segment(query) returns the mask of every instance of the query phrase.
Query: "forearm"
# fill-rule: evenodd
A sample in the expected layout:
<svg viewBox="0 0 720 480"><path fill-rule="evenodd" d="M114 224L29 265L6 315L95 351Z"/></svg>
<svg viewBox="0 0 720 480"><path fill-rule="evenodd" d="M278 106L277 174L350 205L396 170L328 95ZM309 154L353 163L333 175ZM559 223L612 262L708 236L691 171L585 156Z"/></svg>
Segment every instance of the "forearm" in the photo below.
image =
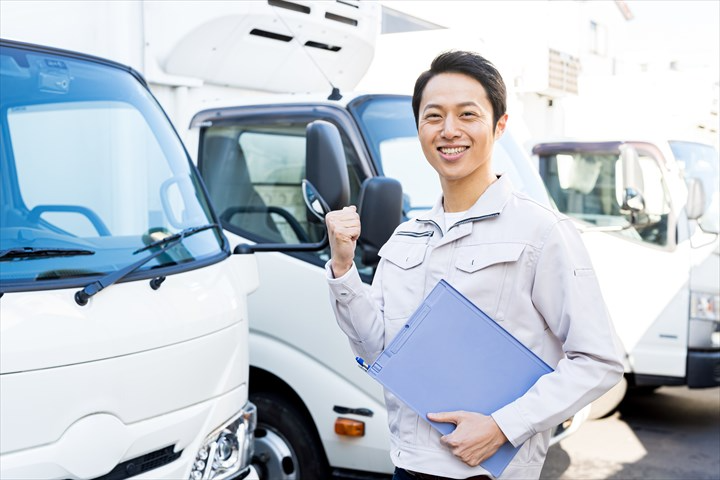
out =
<svg viewBox="0 0 720 480"><path fill-rule="evenodd" d="M536 433L550 429L566 420L614 386L622 377L622 365L615 359L601 359L585 357L577 357L573 359L562 359L555 371L542 377L527 393L517 400L493 413L492 416L513 445L518 446Z"/></svg>
<svg viewBox="0 0 720 480"><path fill-rule="evenodd" d="M381 307L380 285L374 285L371 291L362 281L357 270L354 265L342 276L335 278L329 261L326 268L330 290L330 301L339 326L348 338L353 352L368 362L372 362L382 351L384 347L384 325ZM380 277L378 272L376 279Z"/></svg>

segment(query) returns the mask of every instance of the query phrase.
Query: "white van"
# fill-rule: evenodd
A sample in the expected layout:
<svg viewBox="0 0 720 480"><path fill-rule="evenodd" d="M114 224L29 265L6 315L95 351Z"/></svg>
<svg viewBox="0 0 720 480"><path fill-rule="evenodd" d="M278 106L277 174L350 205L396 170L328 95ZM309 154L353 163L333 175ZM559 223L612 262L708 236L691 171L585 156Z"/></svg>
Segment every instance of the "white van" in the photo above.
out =
<svg viewBox="0 0 720 480"><path fill-rule="evenodd" d="M9 41L0 42L0 479L238 479L250 476L256 409L248 400L248 334L247 295L257 287L257 268L254 255L232 255L196 170L172 126L140 75L128 67L86 55Z"/></svg>

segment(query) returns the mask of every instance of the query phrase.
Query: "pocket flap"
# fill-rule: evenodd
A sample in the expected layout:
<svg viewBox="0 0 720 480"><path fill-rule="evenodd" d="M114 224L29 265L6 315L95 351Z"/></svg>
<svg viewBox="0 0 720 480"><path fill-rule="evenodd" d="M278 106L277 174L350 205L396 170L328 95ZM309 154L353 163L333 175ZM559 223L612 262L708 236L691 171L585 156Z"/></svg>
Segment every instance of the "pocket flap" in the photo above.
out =
<svg viewBox="0 0 720 480"><path fill-rule="evenodd" d="M517 261L525 247L524 244L507 243L508 244L474 245L458 249L458 257L455 264L457 268L468 273L472 273L483 268L496 264Z"/></svg>
<svg viewBox="0 0 720 480"><path fill-rule="evenodd" d="M385 259L403 269L409 269L415 267L423 262L427 248L426 244L419 244L392 242L384 245L379 252L379 256Z"/></svg>

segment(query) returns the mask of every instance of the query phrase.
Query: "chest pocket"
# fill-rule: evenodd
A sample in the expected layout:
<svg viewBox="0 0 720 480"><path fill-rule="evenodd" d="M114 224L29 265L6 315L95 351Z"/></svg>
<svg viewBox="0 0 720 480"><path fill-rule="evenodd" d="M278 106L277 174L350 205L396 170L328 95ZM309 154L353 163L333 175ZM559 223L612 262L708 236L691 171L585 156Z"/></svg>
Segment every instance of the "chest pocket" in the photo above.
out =
<svg viewBox="0 0 720 480"><path fill-rule="evenodd" d="M519 292L518 283L522 274L522 269L518 262L525 247L525 244L486 244L467 246L458 248L451 282L461 291L467 295L476 305L495 320L500 321L504 320L507 304L511 297Z"/></svg>
<svg viewBox="0 0 720 480"><path fill-rule="evenodd" d="M424 270L423 265L428 247L425 238L415 242L389 242L382 247L379 253L380 257L386 260L382 270L382 279L384 295L384 314L386 320L403 319L408 317L417 307L422 299L424 286ZM392 332L386 331L386 336Z"/></svg>

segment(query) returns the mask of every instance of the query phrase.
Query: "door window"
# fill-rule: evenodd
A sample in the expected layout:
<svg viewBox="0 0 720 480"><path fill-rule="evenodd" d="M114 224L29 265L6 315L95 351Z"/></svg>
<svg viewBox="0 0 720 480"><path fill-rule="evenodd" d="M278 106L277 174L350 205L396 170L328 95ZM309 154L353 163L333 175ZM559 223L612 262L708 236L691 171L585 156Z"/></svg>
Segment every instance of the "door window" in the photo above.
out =
<svg viewBox="0 0 720 480"><path fill-rule="evenodd" d="M246 123L232 120L225 125L214 125L204 129L202 136L199 168L224 227L230 231L257 242L292 243L320 242L324 234L324 226L313 222L306 210L301 191L301 182L305 175L306 140L305 135L307 124L314 119L303 118L296 121ZM346 156L351 194L350 204L356 204L361 182L359 163L355 151L346 135L340 130ZM329 257L329 248L321 252L292 254L304 258L322 265ZM371 271L358 262L361 272L367 273Z"/></svg>

